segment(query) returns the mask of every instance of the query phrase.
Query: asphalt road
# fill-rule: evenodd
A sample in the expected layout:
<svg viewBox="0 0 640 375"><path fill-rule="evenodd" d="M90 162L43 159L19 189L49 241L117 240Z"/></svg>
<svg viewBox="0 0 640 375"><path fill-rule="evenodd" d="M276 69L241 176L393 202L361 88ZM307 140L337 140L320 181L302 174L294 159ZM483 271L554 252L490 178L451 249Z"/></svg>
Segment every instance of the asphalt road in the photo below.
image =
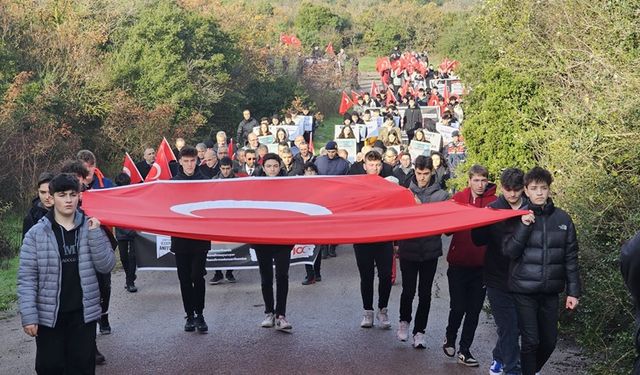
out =
<svg viewBox="0 0 640 375"><path fill-rule="evenodd" d="M97 374L389 374L412 373L435 374L486 374L491 360L491 351L495 342L495 327L488 313L482 312L472 351L480 363L479 369L467 368L444 356L441 349L448 313L448 291L446 275L446 260L441 257L434 285L432 306L427 329L427 350L415 350L409 342L399 342L396 337L400 291L400 277L393 288L389 306L393 325L392 330L362 329L358 326L362 316L358 274L351 246L339 246L337 258L331 258L323 262L323 281L309 286L299 284L304 276L304 266L291 267L287 317L293 326L293 332L289 334L258 327L263 318L263 304L260 291L258 270L237 272L238 284L207 285L205 317L209 326L209 334L187 333L183 331L184 319L176 272L138 272L139 293L131 294L124 290L124 272L114 272L110 318L113 331L111 335L98 336L98 346L107 358L107 363L97 368ZM0 320L2 339L0 346L0 374L28 374L34 372L35 342L22 332L19 317L13 315ZM561 340L550 362L543 370L543 375L584 373L581 356L576 349Z"/></svg>

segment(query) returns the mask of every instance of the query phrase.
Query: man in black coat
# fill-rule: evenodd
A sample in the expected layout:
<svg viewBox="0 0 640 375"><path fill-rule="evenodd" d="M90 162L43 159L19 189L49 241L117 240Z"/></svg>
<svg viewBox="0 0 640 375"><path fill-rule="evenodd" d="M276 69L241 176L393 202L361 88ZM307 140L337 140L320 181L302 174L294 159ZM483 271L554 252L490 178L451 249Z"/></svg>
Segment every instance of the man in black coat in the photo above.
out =
<svg viewBox="0 0 640 375"><path fill-rule="evenodd" d="M154 163L156 154L154 148L145 148L143 156L143 160L142 160L135 164L137 168L140 173L142 178L145 179Z"/></svg>
<svg viewBox="0 0 640 375"><path fill-rule="evenodd" d="M637 355L632 375L640 375L640 231L633 238L622 247L621 256L621 270L625 283L631 294L636 308L636 323L635 344Z"/></svg>
<svg viewBox="0 0 640 375"><path fill-rule="evenodd" d="M514 300L508 289L508 280L510 259L502 254L502 246L505 239L512 234L520 220L519 218L513 218L492 225L475 229L471 231L473 243L477 246L487 246L484 264L484 280L492 312L497 328L498 339L493 350L493 360L490 370L494 373L516 374L520 372L520 351L517 312ZM500 178L502 193L498 199L487 206L496 209L522 209L529 204L524 194L524 172L515 168L506 168Z"/></svg>
<svg viewBox="0 0 640 375"><path fill-rule="evenodd" d="M529 213L521 217L521 222L517 224L512 235L507 237L502 250L504 255L510 258L508 287L513 297L516 307L521 338L521 346L520 361L523 375L533 375L541 370L555 349L558 331L557 326L558 321L559 293L565 291L567 295L565 309L572 310L577 307L581 291L581 285L578 262L578 245L574 223L566 212L555 207L550 197L550 186L553 180L549 171L539 167L535 167L524 176L525 192L530 202L528 207Z"/></svg>
<svg viewBox="0 0 640 375"><path fill-rule="evenodd" d="M196 330L201 333L207 333L208 327L203 316L205 301L205 294L206 256L211 247L210 241L195 240L186 238L171 237L171 250L175 255L178 276L183 304L186 314L186 323L183 329L188 332L192 332ZM200 172L197 166L197 150L190 146L185 146L180 150L179 163L182 170L171 180L204 180L208 178Z"/></svg>
<svg viewBox="0 0 640 375"><path fill-rule="evenodd" d="M37 190L38 196L33 199L31 208L23 220L23 225L22 238L24 239L25 234L43 217L46 215L53 206L53 198L49 192L49 182L53 179L54 175L48 172L44 172L39 176L37 184Z"/></svg>
<svg viewBox="0 0 640 375"><path fill-rule="evenodd" d="M406 341L408 337L408 331L411 320L412 306L417 284L419 301L415 316L415 320L413 332L413 345L416 349L421 348L426 348L426 338L425 331L427 324L431 301L431 291L439 257L443 254L442 249L442 240L440 235L403 240L398 242L399 250L400 267L402 275L402 291L400 305L400 322L397 336L400 341ZM449 199L449 194L441 189L435 178L434 173L433 163L430 157L421 155L416 158L414 173L409 186L410 191L415 195L416 201L422 204L445 201Z"/></svg>
<svg viewBox="0 0 640 375"><path fill-rule="evenodd" d="M237 145L244 145L244 142L248 140L248 135L253 132L253 128L259 126L259 125L256 119L252 117L249 109L245 109L243 112L243 120L238 124L237 133Z"/></svg>

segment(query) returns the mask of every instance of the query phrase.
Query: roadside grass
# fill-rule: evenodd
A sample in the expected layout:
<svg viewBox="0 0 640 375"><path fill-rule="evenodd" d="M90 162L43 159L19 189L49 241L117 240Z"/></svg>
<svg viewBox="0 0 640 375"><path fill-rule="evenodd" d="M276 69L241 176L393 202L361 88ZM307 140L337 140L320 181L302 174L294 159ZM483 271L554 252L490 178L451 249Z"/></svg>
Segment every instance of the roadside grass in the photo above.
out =
<svg viewBox="0 0 640 375"><path fill-rule="evenodd" d="M19 248L21 241L21 217L16 214L11 213L4 216L0 226L0 235L7 240L13 253L12 257L8 259L0 260L0 311L7 311L12 307L17 299L16 290L16 278L19 261L18 254Z"/></svg>

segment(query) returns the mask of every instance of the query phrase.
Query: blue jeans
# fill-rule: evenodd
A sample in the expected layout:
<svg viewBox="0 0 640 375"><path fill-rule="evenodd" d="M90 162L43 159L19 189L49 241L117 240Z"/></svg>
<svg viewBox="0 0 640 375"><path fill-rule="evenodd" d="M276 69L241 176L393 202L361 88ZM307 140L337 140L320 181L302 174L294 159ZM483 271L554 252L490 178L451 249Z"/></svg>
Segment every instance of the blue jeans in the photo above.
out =
<svg viewBox="0 0 640 375"><path fill-rule="evenodd" d="M487 287L487 296L491 306L492 312L497 328L498 339L493 350L493 359L499 361L503 364L504 375L521 374L519 362L520 357L519 336L519 332L516 307L511 294L496 288Z"/></svg>

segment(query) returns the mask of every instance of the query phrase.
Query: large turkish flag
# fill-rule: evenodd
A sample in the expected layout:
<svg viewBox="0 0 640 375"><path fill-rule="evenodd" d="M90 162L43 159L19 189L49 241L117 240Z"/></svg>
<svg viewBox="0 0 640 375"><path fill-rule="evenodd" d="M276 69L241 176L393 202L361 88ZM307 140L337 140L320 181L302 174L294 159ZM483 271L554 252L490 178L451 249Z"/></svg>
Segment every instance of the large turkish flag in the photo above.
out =
<svg viewBox="0 0 640 375"><path fill-rule="evenodd" d="M489 224L526 213L522 211L481 209L456 203L452 201L418 205L410 191L377 176L362 175L358 176L312 176L261 178L245 178L198 181L162 181L101 190L91 190L83 193L83 208L88 215L97 217L105 225L123 227L155 233L189 238L244 243L281 244L314 243L319 244L362 243L404 239L458 231Z"/></svg>

